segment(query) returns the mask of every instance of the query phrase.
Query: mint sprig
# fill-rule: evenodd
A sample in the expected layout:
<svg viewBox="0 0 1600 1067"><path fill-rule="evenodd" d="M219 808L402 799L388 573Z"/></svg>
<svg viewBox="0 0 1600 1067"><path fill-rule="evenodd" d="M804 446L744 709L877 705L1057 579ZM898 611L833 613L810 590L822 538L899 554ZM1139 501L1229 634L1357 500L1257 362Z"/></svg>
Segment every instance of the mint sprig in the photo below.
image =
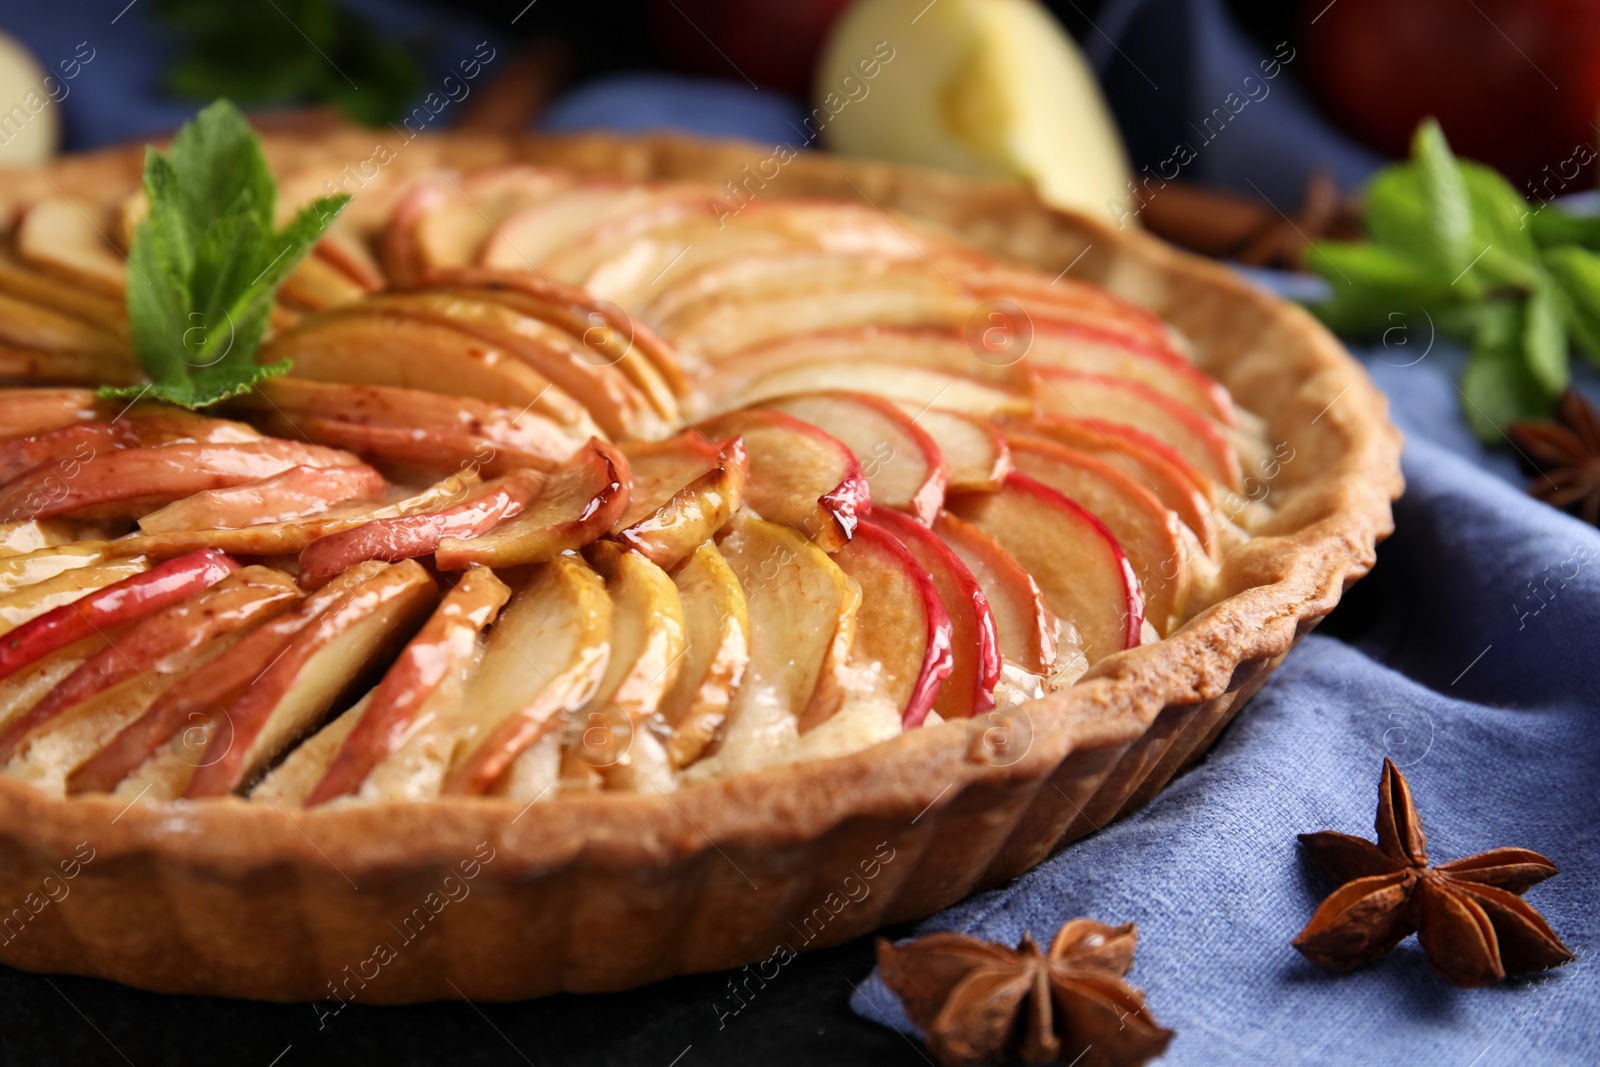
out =
<svg viewBox="0 0 1600 1067"><path fill-rule="evenodd" d="M1480 438L1493 442L1509 421L1546 418L1569 381L1569 347L1575 346L1600 363L1600 219L1576 217L1550 204L1530 205L1497 171L1454 157L1437 123L1429 119L1415 131L1410 161L1385 168L1368 184L1364 220L1367 242L1318 242L1307 263L1331 284L1332 297L1312 309L1336 332L1377 335L1401 322L1428 320L1470 344L1471 356L1460 383L1464 416Z"/></svg>
<svg viewBox="0 0 1600 1067"><path fill-rule="evenodd" d="M143 178L149 212L134 235L128 259L126 305L134 353L151 381L149 385L101 389L104 396L144 395L190 408L203 407L248 391L255 382L288 371L288 361L261 367L255 360L278 287L318 240L348 200L347 196L322 198L305 207L283 229L274 229L276 188L256 135L236 106L221 99L203 110L180 130L167 154L148 147Z"/></svg>

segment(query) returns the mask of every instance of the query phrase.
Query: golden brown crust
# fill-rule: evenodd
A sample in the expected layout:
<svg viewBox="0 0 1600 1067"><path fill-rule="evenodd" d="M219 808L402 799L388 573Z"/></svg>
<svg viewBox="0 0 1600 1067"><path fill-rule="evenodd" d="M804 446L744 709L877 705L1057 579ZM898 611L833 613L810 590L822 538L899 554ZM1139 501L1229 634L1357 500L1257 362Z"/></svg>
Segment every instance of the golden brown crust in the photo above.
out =
<svg viewBox="0 0 1600 1067"><path fill-rule="evenodd" d="M0 777L0 898L24 909L0 937L0 960L22 968L98 975L150 989L293 1000L327 997L381 1004L454 997L510 999L566 990L619 989L679 973L735 966L856 937L885 923L923 915L1012 876L1148 798L1203 750L1297 640L1333 608L1345 586L1368 571L1400 490L1399 443L1381 394L1339 344L1304 312L1251 288L1223 267L1182 254L1142 234L1046 208L1024 190L891 166L801 154L757 195L855 198L934 222L1009 258L1105 285L1171 321L1192 340L1197 361L1250 410L1267 414L1267 439L1293 450L1273 480L1274 517L1224 563L1219 600L1162 642L1108 657L1075 686L1006 714L909 732L863 752L691 785L670 796L595 795L530 807L491 798L297 811L237 800L151 805L119 795L53 800L20 782ZM733 179L772 153L764 146L658 137L498 138L459 134L400 144L351 223L381 218L402 177L445 162L463 168L520 159L633 178ZM136 184L139 152L131 148L67 160L8 180L0 208L56 189L93 204ZM280 173L326 165L331 179L372 154L374 133L349 130L314 141L271 137L268 151Z"/></svg>

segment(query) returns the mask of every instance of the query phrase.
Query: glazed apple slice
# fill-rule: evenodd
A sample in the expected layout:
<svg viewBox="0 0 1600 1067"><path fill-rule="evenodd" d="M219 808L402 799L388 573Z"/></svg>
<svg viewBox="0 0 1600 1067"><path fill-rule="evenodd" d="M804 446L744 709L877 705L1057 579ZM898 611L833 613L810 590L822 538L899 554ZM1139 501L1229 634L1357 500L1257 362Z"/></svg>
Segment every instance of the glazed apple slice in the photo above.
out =
<svg viewBox="0 0 1600 1067"><path fill-rule="evenodd" d="M644 205L663 194L655 190L611 180L586 180L537 203L531 204L505 220L484 242L475 258L478 265L493 269L533 271L545 257L564 245L582 238L586 232L616 215Z"/></svg>
<svg viewBox="0 0 1600 1067"><path fill-rule="evenodd" d="M969 272L961 279L967 290L980 300L1010 299L1021 303L1035 320L1045 325L1055 322L1084 323L1160 346L1179 356L1172 328L1157 315L1100 285L1078 281L1072 278L990 261L978 270Z"/></svg>
<svg viewBox="0 0 1600 1067"><path fill-rule="evenodd" d="M16 228L16 251L25 261L71 285L88 288L112 296L120 296L123 291L126 265L122 256L102 235L84 211L63 196L34 201L22 214Z"/></svg>
<svg viewBox="0 0 1600 1067"><path fill-rule="evenodd" d="M211 735L184 796L191 798L226 795L251 780L287 747L311 730L381 651L405 634L437 599L437 584L419 564L408 560L385 569L348 592L292 637L279 657L230 704L217 731Z"/></svg>
<svg viewBox="0 0 1600 1067"><path fill-rule="evenodd" d="M750 660L750 618L743 588L716 546L709 541L697 547L672 575L683 607L687 642L677 679L661 699L660 714L673 733L666 747L673 769L682 769L705 754L726 718L733 699L742 682Z"/></svg>
<svg viewBox="0 0 1600 1067"><path fill-rule="evenodd" d="M39 658L96 630L142 617L185 599L214 584L239 569L239 565L221 552L205 550L171 560L147 571L126 578L38 616L11 631L0 644L0 679Z"/></svg>
<svg viewBox="0 0 1600 1067"><path fill-rule="evenodd" d="M352 501L371 501L383 498L388 486L381 474L363 464L332 467L294 466L261 481L225 488L204 491L181 499L139 519L140 530L145 534L206 528L237 529L261 523L286 522L322 513L335 505Z"/></svg>
<svg viewBox="0 0 1600 1067"><path fill-rule="evenodd" d="M90 593L149 570L151 564L143 558L110 558L89 566L68 570L19 589L0 598L0 635L50 612L68 605Z"/></svg>
<svg viewBox="0 0 1600 1067"><path fill-rule="evenodd" d="M1041 681L1053 673L1058 657L1058 624L1031 575L999 542L980 529L946 511L939 516L933 529L974 577L989 607L994 621L996 644L1003 662Z"/></svg>
<svg viewBox="0 0 1600 1067"><path fill-rule="evenodd" d="M292 638L357 587L391 567L387 564L370 562L353 568L320 590L307 596L297 607L256 627L220 655L188 674L183 685L162 695L73 773L67 781L67 792L111 791L140 766L160 758L163 747L177 737L181 740L172 771L161 783L160 795L169 799L182 793L206 749L217 722L229 706L284 654ZM211 755L217 759L225 745Z"/></svg>
<svg viewBox="0 0 1600 1067"><path fill-rule="evenodd" d="M1036 330L1026 358L1032 365L1124 379L1138 383L1228 427L1236 425L1237 417L1230 395L1221 384L1199 371L1186 359L1148 341L1131 340L1109 331L1085 324L1051 323Z"/></svg>
<svg viewBox="0 0 1600 1067"><path fill-rule="evenodd" d="M836 565L860 586L861 601L851 654L851 666L872 671L900 710L903 728L920 727L937 699L941 685L954 668L951 621L931 577L897 537L868 518L858 528L852 540L833 555Z"/></svg>
<svg viewBox="0 0 1600 1067"><path fill-rule="evenodd" d="M745 499L761 516L804 533L827 551L835 550L850 539L860 516L871 508L869 484L853 453L846 445L811 424L779 411L749 409L721 415L701 423L697 429L711 439L742 437L749 460L749 475L744 492Z"/></svg>
<svg viewBox="0 0 1600 1067"><path fill-rule="evenodd" d="M0 436L7 439L30 436L70 427L101 417L95 391L87 389L2 388L0 392Z"/></svg>
<svg viewBox="0 0 1600 1067"><path fill-rule="evenodd" d="M932 708L944 719L968 717L990 710L994 705L994 689L1000 677L1001 660L994 614L976 578L955 552L928 527L896 512L875 511L868 521L894 535L928 576L950 621L952 660L950 673L941 686ZM870 605L871 594L862 582L864 598Z"/></svg>
<svg viewBox="0 0 1600 1067"><path fill-rule="evenodd" d="M696 432L687 432L664 441L635 444L623 447L634 477L628 508L613 526L611 536L619 543L645 556L660 567L671 568L722 528L740 507L750 466L741 437L713 444Z"/></svg>
<svg viewBox="0 0 1600 1067"><path fill-rule="evenodd" d="M1147 433L1173 448L1208 477L1236 491L1242 490L1242 474L1238 454L1217 425L1186 407L1142 385L1122 379L1046 368L1038 371L1040 383L1034 394L1043 410L1069 418L1128 426Z"/></svg>
<svg viewBox="0 0 1600 1067"><path fill-rule="evenodd" d="M34 661L0 681L0 726L7 725L49 694L56 685L76 671L81 665L108 647L112 637L120 635L121 629L115 627L110 630L91 634Z"/></svg>
<svg viewBox="0 0 1600 1067"><path fill-rule="evenodd" d="M114 296L82 287L61 284L58 279L19 262L0 249L0 292L29 304L37 305L82 321L125 343L128 337L125 302L121 295Z"/></svg>
<svg viewBox="0 0 1600 1067"><path fill-rule="evenodd" d="M320 781L305 799L305 806L313 806L356 791L370 772L401 745L409 732L428 715L429 704L454 675L460 675L474 662L480 633L491 625L512 591L487 568L470 568L444 598L423 627L392 664Z"/></svg>
<svg viewBox="0 0 1600 1067"><path fill-rule="evenodd" d="M1184 544L1178 533L1177 519L1153 494L1104 461L1041 438L1017 435L1009 438L1017 471L1065 495L1102 521L1120 544L1137 576L1145 603L1145 614L1161 637L1167 635L1188 601L1189 569Z"/></svg>
<svg viewBox="0 0 1600 1067"><path fill-rule="evenodd" d="M480 170L467 175L436 174L419 182L404 196L393 211L383 236L382 255L386 275L397 285L412 284L432 268L463 265L473 262L481 246L499 225L523 209L563 190L572 180L562 173L523 165L508 165Z"/></svg>
<svg viewBox="0 0 1600 1067"><path fill-rule="evenodd" d="M443 570L457 570L473 564L504 567L543 562L561 553L584 546L604 535L624 513L631 494L631 474L626 458L614 447L596 438L561 468L547 476L541 490L518 514L481 535L465 539L448 535L438 543L434 562Z"/></svg>
<svg viewBox="0 0 1600 1067"><path fill-rule="evenodd" d="M32 585L44 582L68 571L103 565L108 559L105 549L107 542L91 540L63 544L0 558L0 597L6 596Z"/></svg>
<svg viewBox="0 0 1600 1067"><path fill-rule="evenodd" d="M23 714L11 720L0 734L0 765L10 760L27 734L75 706L130 679L181 672L205 643L264 620L287 609L301 594L295 583L282 573L263 567L247 567L234 573L192 597L144 617L117 638L114 643L86 661Z"/></svg>
<svg viewBox="0 0 1600 1067"><path fill-rule="evenodd" d="M317 588L352 565L372 558L395 562L432 553L448 540L453 542L478 537L526 510L543 493L546 476L536 471L521 471L483 484L462 501L429 511L403 516L373 520L353 528L315 539L299 554L300 581L309 588Z"/></svg>
<svg viewBox="0 0 1600 1067"><path fill-rule="evenodd" d="M529 453L475 435L443 430L422 430L398 426L381 426L320 417L300 416L292 425L313 442L343 449L399 472L395 477L404 479L413 472L437 475L442 472L471 469L486 477L498 477L520 470L549 471L560 463L545 456ZM565 455L583 444L578 441Z"/></svg>
<svg viewBox="0 0 1600 1067"><path fill-rule="evenodd" d="M131 366L125 354L118 349L119 339L106 331L69 315L0 293L0 343L12 348L30 350L43 354L80 357L85 368Z"/></svg>
<svg viewBox="0 0 1600 1067"><path fill-rule="evenodd" d="M482 661L472 676L457 719L441 722L435 747L443 752L459 751L454 766L439 767L445 793L482 793L489 790L524 750L566 722L568 716L587 703L597 691L608 664L614 610L603 581L579 556L558 556L538 567L526 585L512 600L488 638Z"/></svg>
<svg viewBox="0 0 1600 1067"><path fill-rule="evenodd" d="M862 597L861 588L818 547L787 527L754 519L736 518L730 533L719 543L720 550L746 594L751 628L751 656L746 674L729 715L730 722L755 704L774 703L783 714L791 716L800 735L829 720L841 707L847 690L841 673L849 662Z"/></svg>
<svg viewBox="0 0 1600 1067"><path fill-rule="evenodd" d="M310 255L299 262L277 291L277 300L284 306L298 311L313 312L356 302L367 296L370 290L351 278L333 264L315 255Z"/></svg>
<svg viewBox="0 0 1600 1067"><path fill-rule="evenodd" d="M925 432L935 441L946 464L949 491L992 491L998 488L1012 468L1008 449L1000 429L990 420L933 407L918 410L916 406L902 402L897 405Z"/></svg>
<svg viewBox="0 0 1600 1067"><path fill-rule="evenodd" d="M721 385L715 377L706 386L727 402L747 404L794 393L845 390L877 395L913 406L918 410L936 405L949 410L987 417L1031 413L1034 404L1025 394L982 381L976 378L913 365L865 360L822 360L800 363L757 374L739 389Z"/></svg>
<svg viewBox="0 0 1600 1067"><path fill-rule="evenodd" d="M260 441L261 434L243 423L152 409L148 411L136 410L118 419L84 422L35 434L0 441L0 482L8 482L41 465L84 463L103 453L118 449L186 443L233 444Z"/></svg>
<svg viewBox="0 0 1600 1067"><path fill-rule="evenodd" d="M1201 545L1209 552L1215 551L1216 525L1211 501L1216 484L1193 468L1178 452L1147 434L1125 426L1045 415L1008 423L1008 430L1041 437L1102 459L1154 493L1162 503L1195 533Z"/></svg>
<svg viewBox="0 0 1600 1067"><path fill-rule="evenodd" d="M30 520L17 522L0 522L0 560L78 541L87 537L92 539L96 534L85 532L85 524L62 520Z"/></svg>
<svg viewBox="0 0 1600 1067"><path fill-rule="evenodd" d="M951 510L996 539L1035 580L1051 613L1077 627L1090 665L1112 653L1139 645L1144 617L1142 599L1136 577L1116 539L1099 519L1060 493L1022 474L1013 473L998 492L953 497Z"/></svg>
<svg viewBox="0 0 1600 1067"><path fill-rule="evenodd" d="M1026 364L980 357L978 347L957 330L931 327L862 326L786 336L715 358L716 378L734 387L775 370L813 363L882 363L917 367L1024 393L1031 384Z"/></svg>
<svg viewBox="0 0 1600 1067"><path fill-rule="evenodd" d="M815 426L844 443L861 463L875 505L905 511L926 524L931 523L943 504L947 479L944 460L935 440L895 404L883 398L860 393L832 392L799 394L761 401L759 407L783 412Z"/></svg>

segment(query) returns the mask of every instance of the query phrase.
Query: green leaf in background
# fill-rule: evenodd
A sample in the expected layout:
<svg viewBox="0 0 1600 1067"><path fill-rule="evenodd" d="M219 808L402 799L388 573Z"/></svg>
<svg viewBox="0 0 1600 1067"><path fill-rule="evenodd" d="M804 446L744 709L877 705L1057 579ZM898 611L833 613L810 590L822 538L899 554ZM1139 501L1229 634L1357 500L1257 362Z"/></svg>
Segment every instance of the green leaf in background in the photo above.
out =
<svg viewBox="0 0 1600 1067"><path fill-rule="evenodd" d="M1600 251L1600 217L1581 217L1568 214L1549 205L1545 205L1540 208L1531 210L1526 220L1526 226L1534 242L1541 248L1547 249L1573 245L1592 250Z"/></svg>
<svg viewBox="0 0 1600 1067"><path fill-rule="evenodd" d="M1600 362L1600 257L1582 247L1566 246L1553 248L1545 252L1543 258L1545 268L1560 288L1568 331L1581 350L1596 362Z"/></svg>
<svg viewBox="0 0 1600 1067"><path fill-rule="evenodd" d="M1472 246L1473 230L1472 208L1463 176L1437 122L1431 119L1422 123L1414 133L1412 149L1417 182L1422 195L1421 215L1425 223L1422 230L1427 239L1426 258L1456 273L1466 269L1477 250Z"/></svg>
<svg viewBox="0 0 1600 1067"><path fill-rule="evenodd" d="M287 362L263 368L255 360L278 286L319 239L348 198L325 198L305 207L283 230L273 230L275 187L257 138L234 105L222 99L205 109L179 132L167 154L147 149L144 184L149 213L136 232L130 250L126 300L133 351L151 380L149 385L101 390L111 396L147 395L191 408L205 406L244 392L260 379L287 371Z"/></svg>
<svg viewBox="0 0 1600 1067"><path fill-rule="evenodd" d="M1522 334L1522 345L1528 370L1552 400L1568 387L1569 377L1567 341L1562 304L1554 284L1546 284L1535 289L1526 301Z"/></svg>
<svg viewBox="0 0 1600 1067"><path fill-rule="evenodd" d="M1437 282L1428 267L1396 251L1370 243L1326 241L1315 243L1305 263L1329 282L1332 298L1313 310L1336 332L1348 335L1367 335L1387 329L1394 321L1391 315L1451 302L1454 297L1448 286Z"/></svg>
<svg viewBox="0 0 1600 1067"><path fill-rule="evenodd" d="M1519 301L1500 301L1485 306L1481 309L1468 363L1459 386L1463 399L1463 412L1474 433L1485 442L1500 440L1503 427L1509 422L1537 419L1546 417L1556 396L1545 388L1523 357L1523 351L1530 328L1524 304Z"/></svg>

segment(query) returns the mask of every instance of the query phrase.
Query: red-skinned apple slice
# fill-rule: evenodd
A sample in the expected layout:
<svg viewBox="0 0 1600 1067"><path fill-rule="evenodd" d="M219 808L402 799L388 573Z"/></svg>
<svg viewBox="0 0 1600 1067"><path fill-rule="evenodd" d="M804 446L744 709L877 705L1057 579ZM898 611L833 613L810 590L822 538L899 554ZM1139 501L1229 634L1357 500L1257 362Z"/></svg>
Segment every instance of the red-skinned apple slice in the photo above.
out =
<svg viewBox="0 0 1600 1067"><path fill-rule="evenodd" d="M704 384L715 396L728 402L748 404L793 393L845 390L878 395L919 409L936 405L946 409L986 417L1027 414L1033 410L1033 401L1023 393L981 381L977 378L919 366L867 360L819 360L786 366L758 374L743 384L714 376Z"/></svg>
<svg viewBox="0 0 1600 1067"><path fill-rule="evenodd" d="M111 296L122 296L126 267L123 257L106 239L80 207L63 196L37 200L23 212L16 228L16 252L30 264L73 285L84 286Z"/></svg>
<svg viewBox="0 0 1600 1067"><path fill-rule="evenodd" d="M860 516L871 509L870 485L854 455L846 445L811 424L776 410L748 409L719 416L699 424L700 431L712 438L743 437L749 461L749 476L745 488L745 499L762 517L800 531L830 552L850 540Z"/></svg>
<svg viewBox="0 0 1600 1067"><path fill-rule="evenodd" d="M376 561L359 565L303 600L294 610L271 619L244 636L221 655L191 673L180 688L168 692L150 706L141 717L129 723L96 754L68 778L68 792L110 791L182 731L192 730L209 741L209 726L284 653L292 638L331 606L340 603L352 590L391 567ZM188 752L191 773L199 751ZM187 783L187 775L174 792L179 794Z"/></svg>
<svg viewBox="0 0 1600 1067"><path fill-rule="evenodd" d="M980 301L1009 300L1019 304L1040 328L1059 323L1089 326L1157 346L1175 356L1183 356L1174 343L1172 329L1158 316L1101 286L1077 281L1071 278L991 262L983 269L966 274L962 281L968 292Z"/></svg>
<svg viewBox="0 0 1600 1067"><path fill-rule="evenodd" d="M1199 472L1178 452L1147 434L1126 426L1042 415L1036 418L1008 422L1008 430L1048 439L1073 449L1094 455L1118 468L1139 484L1146 486L1195 533L1201 545L1209 552L1215 550L1215 519L1210 501L1216 490L1215 484Z"/></svg>
<svg viewBox="0 0 1600 1067"><path fill-rule="evenodd" d="M522 209L562 190L572 180L559 172L516 165L479 170L467 176L438 174L423 179L396 205L384 233L382 253L385 271L395 285L411 284L432 268L464 265L473 261L485 239L504 221Z"/></svg>
<svg viewBox="0 0 1600 1067"><path fill-rule="evenodd" d="M175 559L96 591L87 596L39 616L8 633L0 644L0 679L31 662L98 629L143 617L187 598L212 585L239 569L239 565L220 551L204 550Z"/></svg>
<svg viewBox="0 0 1600 1067"><path fill-rule="evenodd" d="M1012 468L1008 449L1000 429L990 420L937 408L922 408L902 402L898 404L936 443L947 467L949 492L972 491L992 491L998 488Z"/></svg>
<svg viewBox="0 0 1600 1067"><path fill-rule="evenodd" d="M1036 329L1026 357L1028 364L1129 380L1138 383L1228 427L1236 425L1237 417L1230 395L1221 384L1198 370L1186 359L1148 341L1132 340L1093 326L1051 322Z"/></svg>
<svg viewBox="0 0 1600 1067"><path fill-rule="evenodd" d="M708 542L697 547L672 575L684 610L687 645L676 683L663 697L659 708L662 718L673 731L667 747L672 766L677 770L689 765L706 752L726 718L730 705L744 678L750 659L750 617L742 585L715 545Z"/></svg>
<svg viewBox="0 0 1600 1067"><path fill-rule="evenodd" d="M36 434L0 441L0 483L11 481L29 470L47 463L84 463L102 453L118 449L186 443L235 444L262 440L261 434L246 424L182 413L152 410L138 410L114 420L85 422Z"/></svg>
<svg viewBox="0 0 1600 1067"><path fill-rule="evenodd" d="M711 444L697 432L689 431L664 441L624 446L634 481L628 508L615 524L610 536L664 568L671 568L720 530L740 507L750 464L741 438Z"/></svg>
<svg viewBox="0 0 1600 1067"><path fill-rule="evenodd" d="M353 303L367 296L370 290L356 282L330 262L311 254L299 262L278 290L277 299L284 307L297 311L312 312Z"/></svg>
<svg viewBox="0 0 1600 1067"><path fill-rule="evenodd" d="M206 528L237 529L261 523L287 522L321 513L340 503L382 499L387 489L387 481L375 470L362 464L333 467L295 466L255 483L204 491L179 500L139 519L140 530L145 534Z"/></svg>
<svg viewBox="0 0 1600 1067"><path fill-rule="evenodd" d="M1218 425L1188 408L1140 384L1123 379L1041 367L1035 396L1043 410L1069 418L1130 426L1151 435L1176 450L1205 475L1238 492L1243 487L1239 457Z"/></svg>
<svg viewBox="0 0 1600 1067"><path fill-rule="evenodd" d="M448 537L440 542L434 558L437 566L445 570L461 569L472 564L505 567L545 561L563 552L581 547L605 535L627 508L631 490L631 472L625 456L611 445L596 438L562 467L548 476L540 493L517 515L487 533L468 539Z"/></svg>
<svg viewBox="0 0 1600 1067"><path fill-rule="evenodd" d="M550 471L561 461L496 443L486 438L447 430L423 430L406 427L373 425L320 417L302 416L292 424L311 441L344 449L379 464L400 468L403 474L474 469L486 477L498 477L519 470ZM574 442L562 459L581 446L583 442Z"/></svg>
<svg viewBox="0 0 1600 1067"><path fill-rule="evenodd" d="M1013 473L999 492L953 497L951 510L996 539L1033 577L1053 614L1077 627L1090 665L1110 654L1140 644L1144 608L1136 577L1116 539L1099 519L1060 493L1024 475Z"/></svg>
<svg viewBox="0 0 1600 1067"><path fill-rule="evenodd" d="M279 753L312 728L381 650L407 631L437 600L438 589L432 577L412 559L387 568L347 593L291 638L281 655L231 703L218 730L211 735L184 796L190 798L225 795L255 777Z"/></svg>
<svg viewBox="0 0 1600 1067"><path fill-rule="evenodd" d="M861 465L869 485L873 504L909 513L925 524L930 524L942 506L947 482L944 460L933 438L891 401L861 393L833 392L790 395L760 402L762 408L781 411L818 427L850 448Z"/></svg>
<svg viewBox="0 0 1600 1067"><path fill-rule="evenodd" d="M304 803L309 807L356 791L372 769L399 747L428 704L450 675L466 670L477 652L479 634L493 622L512 591L487 568L471 568L443 599L421 631L407 644L371 697L361 717Z"/></svg>
<svg viewBox="0 0 1600 1067"><path fill-rule="evenodd" d="M298 587L284 574L264 567L248 567L234 573L192 597L140 619L111 645L86 661L22 715L10 721L0 736L0 765L12 759L25 735L77 704L134 677L177 673L186 665L205 642L262 621L286 609L301 596Z"/></svg>
<svg viewBox="0 0 1600 1067"><path fill-rule="evenodd" d="M1010 436L1010 443L1017 471L1061 493L1090 512L1109 529L1122 548L1138 579L1145 602L1145 614L1161 637L1169 633L1175 617L1185 609L1189 585L1189 567L1175 517L1153 494L1104 461L1038 437Z"/></svg>
<svg viewBox="0 0 1600 1067"><path fill-rule="evenodd" d="M983 358L959 331L933 327L863 326L787 336L721 356L714 361L718 380L737 385L775 370L805 364L867 363L904 365L974 380L999 388L1026 391L1031 383L1026 365Z"/></svg>
<svg viewBox="0 0 1600 1067"><path fill-rule="evenodd" d="M109 558L85 567L69 569L0 597L0 634L5 633L51 611L69 604L95 591L148 570L150 563L142 558Z"/></svg>
<svg viewBox="0 0 1600 1067"><path fill-rule="evenodd" d="M980 529L946 511L935 521L934 532L948 545L978 583L994 619L997 646L1003 661L1041 680L1051 674L1057 661L1057 623L1032 576L999 542Z"/></svg>
<svg viewBox="0 0 1600 1067"><path fill-rule="evenodd" d="M975 576L952 549L928 527L896 512L875 511L867 522L880 526L896 537L929 576L951 623L952 667L932 708L944 719L968 717L990 710L994 705L994 689L1000 677L1001 660L994 614Z"/></svg>
<svg viewBox="0 0 1600 1067"><path fill-rule="evenodd" d="M861 602L851 654L852 667L875 668L878 679L899 708L904 729L920 726L935 703L942 683L950 675L954 664L951 622L931 577L895 535L868 519L858 526L855 536L833 556L836 564L861 587Z"/></svg>
<svg viewBox="0 0 1600 1067"><path fill-rule="evenodd" d="M105 541L87 540L38 549L30 552L0 557L0 598L32 585L44 582L67 571L102 565L108 561Z"/></svg>
<svg viewBox="0 0 1600 1067"><path fill-rule="evenodd" d="M317 588L352 565L370 559L396 562L435 552L446 540L470 539L482 535L524 511L543 492L546 476L536 471L521 471L483 484L465 500L432 511L377 520L312 541L299 556L301 582L309 588Z"/></svg>
<svg viewBox="0 0 1600 1067"><path fill-rule="evenodd" d="M585 181L555 194L544 201L530 205L508 218L484 242L477 255L477 265L492 269L531 271L548 255L564 245L583 237L586 232L603 223L610 217L643 205L663 195L660 191L603 179ZM681 196L676 191L667 196Z"/></svg>
<svg viewBox="0 0 1600 1067"><path fill-rule="evenodd" d="M35 435L74 426L100 417L100 409L95 392L87 389L0 388L0 436L8 439Z"/></svg>
<svg viewBox="0 0 1600 1067"><path fill-rule="evenodd" d="M0 725L7 724L47 695L61 681L69 676L83 664L109 646L112 637L120 635L120 628L114 628L107 632L93 633L34 661L0 681Z"/></svg>

